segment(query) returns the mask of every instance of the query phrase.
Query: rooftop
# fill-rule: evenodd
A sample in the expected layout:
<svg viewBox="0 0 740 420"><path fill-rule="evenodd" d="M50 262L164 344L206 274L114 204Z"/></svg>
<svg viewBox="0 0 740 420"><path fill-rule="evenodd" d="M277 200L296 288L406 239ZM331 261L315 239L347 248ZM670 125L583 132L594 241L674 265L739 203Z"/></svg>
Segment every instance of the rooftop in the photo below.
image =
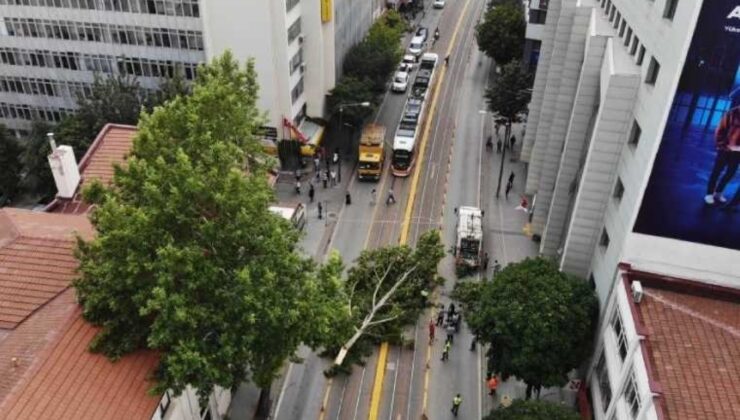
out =
<svg viewBox="0 0 740 420"><path fill-rule="evenodd" d="M689 419L693 418L740 419L740 387L736 386L740 374L740 290L722 290L706 285L697 285L691 282L658 282L636 276L642 283L644 292L642 301L637 305L638 317L647 335L647 346L651 376L662 386L663 394L660 403L667 419Z"/></svg>
<svg viewBox="0 0 740 420"><path fill-rule="evenodd" d="M111 184L114 173L114 165L123 163L132 146L134 137L137 131L135 126L115 124L106 124L91 145L87 152L78 165L81 177L80 186L74 198L70 200L56 199L47 207L47 211L52 211L56 213L79 214L85 213L90 206L81 199L79 190L90 183L93 179L97 179L106 185Z"/></svg>
<svg viewBox="0 0 740 420"><path fill-rule="evenodd" d="M87 218L88 207L77 194L74 200L56 200L46 208L47 212L34 212L17 209L0 209L0 411L2 419L130 419L151 418L160 398L148 396L150 374L157 364L158 355L150 351L141 351L125 356L113 364L103 356L88 352L88 345L98 329L84 321L71 284L75 276L78 263L74 256L75 234L90 240L96 232ZM104 127L79 165L83 185L95 178L109 184L113 175L113 164L123 162L131 146L136 127L109 124Z"/></svg>

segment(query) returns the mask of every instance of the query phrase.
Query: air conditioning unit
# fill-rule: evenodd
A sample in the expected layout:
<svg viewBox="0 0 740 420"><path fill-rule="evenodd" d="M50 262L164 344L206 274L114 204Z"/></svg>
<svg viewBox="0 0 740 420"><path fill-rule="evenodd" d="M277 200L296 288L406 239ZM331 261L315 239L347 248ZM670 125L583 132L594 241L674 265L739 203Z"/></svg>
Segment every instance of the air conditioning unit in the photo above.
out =
<svg viewBox="0 0 740 420"><path fill-rule="evenodd" d="M304 40L304 35L300 35L299 34L298 39L299 44L303 44Z"/></svg>
<svg viewBox="0 0 740 420"><path fill-rule="evenodd" d="M638 281L633 281L631 285L632 296L635 303L639 304L641 301L643 297L643 289L641 283Z"/></svg>

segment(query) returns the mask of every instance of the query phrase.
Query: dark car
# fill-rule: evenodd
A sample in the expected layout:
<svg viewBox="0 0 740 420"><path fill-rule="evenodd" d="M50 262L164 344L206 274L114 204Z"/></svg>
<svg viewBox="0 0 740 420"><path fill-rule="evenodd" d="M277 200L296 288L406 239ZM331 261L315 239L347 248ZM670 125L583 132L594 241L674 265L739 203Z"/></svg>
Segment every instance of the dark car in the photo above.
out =
<svg viewBox="0 0 740 420"><path fill-rule="evenodd" d="M417 29L416 34L416 36L422 36L425 42L428 36L428 28L421 26Z"/></svg>

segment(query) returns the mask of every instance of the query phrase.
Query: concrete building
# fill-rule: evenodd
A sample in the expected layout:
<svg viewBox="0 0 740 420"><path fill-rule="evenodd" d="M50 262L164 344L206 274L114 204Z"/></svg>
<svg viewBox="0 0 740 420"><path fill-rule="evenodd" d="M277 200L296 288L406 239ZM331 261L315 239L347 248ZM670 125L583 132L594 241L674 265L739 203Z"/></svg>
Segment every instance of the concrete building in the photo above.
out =
<svg viewBox="0 0 740 420"><path fill-rule="evenodd" d="M588 377L595 419L737 418L738 404L708 404L701 400L723 392L720 384L712 384L712 349L719 346L723 357L738 357L738 317L725 317L738 309L723 302L736 300L740 286L740 227L734 215L740 200L740 177L735 177L740 148L740 8L735 0L703 1L550 0L521 157L529 165L525 192L534 196L530 229L540 240L540 254L556 259L563 270L592 282L603 308L596 352ZM660 340L676 340L672 332L684 327L684 321L696 329L681 335L699 350L691 355L668 349ZM693 396L679 390L686 375L677 377L673 369L691 371L702 387ZM718 377L721 383L725 371L735 378L739 368L728 364ZM633 295L633 284L641 284L642 301ZM688 356L684 364L671 363Z"/></svg>
<svg viewBox="0 0 740 420"><path fill-rule="evenodd" d="M346 51L362 38L383 7L380 1L342 0L323 0L319 1L283 0L265 2L261 0L170 0L158 1L130 0L0 0L0 61L0 122L23 135L35 117L57 123L65 113L75 110L75 95L87 93L96 73L104 75L119 74L136 76L144 89L156 89L162 78L180 70L188 81L195 77L197 66L228 49L240 60L255 59L260 87L259 105L267 114L267 133L274 138L293 138L307 116L321 117L325 115L325 96L336 83ZM306 136L317 131L313 126Z"/></svg>
<svg viewBox="0 0 740 420"><path fill-rule="evenodd" d="M543 38L549 0L530 0L525 3L525 10L526 28L523 58L522 62L533 73L535 72L539 58Z"/></svg>

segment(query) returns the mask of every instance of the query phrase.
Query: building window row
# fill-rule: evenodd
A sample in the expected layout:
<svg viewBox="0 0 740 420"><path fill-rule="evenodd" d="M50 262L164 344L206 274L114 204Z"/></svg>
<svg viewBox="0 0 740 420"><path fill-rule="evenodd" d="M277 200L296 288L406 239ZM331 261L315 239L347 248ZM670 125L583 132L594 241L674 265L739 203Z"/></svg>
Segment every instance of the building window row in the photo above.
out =
<svg viewBox="0 0 740 420"><path fill-rule="evenodd" d="M5 18L4 20L8 35L22 37L45 38L80 41L89 41L131 45L174 48L203 51L202 33L198 31L191 31L163 28L156 28L136 26L113 25L97 23L20 18Z"/></svg>
<svg viewBox="0 0 740 420"><path fill-rule="evenodd" d="M624 327L621 317L618 311L616 311L611 321L611 325L613 330L617 346L619 356L621 361L624 362L626 358L628 349L626 333Z"/></svg>
<svg viewBox="0 0 740 420"><path fill-rule="evenodd" d="M137 57L118 57L106 55L92 55L75 52L65 52L42 50L27 50L11 48L0 48L0 62L7 65L44 67L97 72L110 74L116 72L126 75L153 77L173 77L180 70L184 78L188 80L194 80L196 73L197 64L167 60L159 60Z"/></svg>
<svg viewBox="0 0 740 420"><path fill-rule="evenodd" d="M291 59L290 66L290 72L291 74L295 73L295 71L299 69L303 63L303 48L301 47L294 55Z"/></svg>
<svg viewBox="0 0 740 420"><path fill-rule="evenodd" d="M0 76L0 92L59 97L90 97L92 90L92 84L83 82L67 81L56 80L5 76Z"/></svg>
<svg viewBox="0 0 740 420"><path fill-rule="evenodd" d="M288 29L288 43L290 43L300 35L302 29L301 26L301 20L299 17Z"/></svg>
<svg viewBox="0 0 740 420"><path fill-rule="evenodd" d="M300 98L304 91L304 80L302 76L291 91L291 95L292 103L295 103Z"/></svg>
<svg viewBox="0 0 740 420"><path fill-rule="evenodd" d="M174 16L199 17L200 15L198 0L0 0L0 5L37 6L48 7L81 9L138 13Z"/></svg>
<svg viewBox="0 0 740 420"><path fill-rule="evenodd" d="M73 110L60 108L36 107L23 104L12 104L0 102L0 117L8 119L19 119L31 121L40 119L52 122L60 122L63 117L67 114L74 112Z"/></svg>
<svg viewBox="0 0 740 420"><path fill-rule="evenodd" d="M286 0L286 12L288 12L294 8L300 1L301 0Z"/></svg>
<svg viewBox="0 0 740 420"><path fill-rule="evenodd" d="M624 37L624 46L629 48L628 51L631 56L637 54L635 62L640 67L644 60L646 52L645 46L640 44L638 36L628 24L611 0L601 0L601 7L615 29L617 29L619 38ZM645 83L652 85L656 83L660 69L660 65L655 57L652 57L650 63L645 79ZM677 0L667 0L668 3L672 3L670 17L672 19L677 4Z"/></svg>

